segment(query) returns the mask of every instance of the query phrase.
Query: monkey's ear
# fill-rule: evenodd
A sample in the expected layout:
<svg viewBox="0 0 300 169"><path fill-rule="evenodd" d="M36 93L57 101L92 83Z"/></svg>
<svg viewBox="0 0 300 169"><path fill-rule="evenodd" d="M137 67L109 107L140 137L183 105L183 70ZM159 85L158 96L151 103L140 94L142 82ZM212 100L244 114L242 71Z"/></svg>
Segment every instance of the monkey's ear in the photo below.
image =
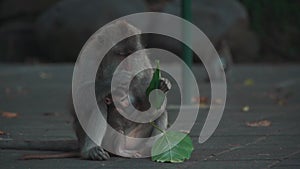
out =
<svg viewBox="0 0 300 169"><path fill-rule="evenodd" d="M105 97L104 100L105 104L108 105L112 104L112 99L111 95L109 95Z"/></svg>

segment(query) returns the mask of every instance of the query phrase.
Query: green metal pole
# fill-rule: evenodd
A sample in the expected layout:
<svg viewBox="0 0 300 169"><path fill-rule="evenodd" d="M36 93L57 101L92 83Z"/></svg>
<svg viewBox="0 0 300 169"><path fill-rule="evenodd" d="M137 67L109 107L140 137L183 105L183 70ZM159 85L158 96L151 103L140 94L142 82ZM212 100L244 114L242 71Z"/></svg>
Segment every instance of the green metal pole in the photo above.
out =
<svg viewBox="0 0 300 169"><path fill-rule="evenodd" d="M182 10L181 12L182 18L190 22L191 22L192 18L191 5L191 0L182 0ZM192 66L193 56L192 50L186 46L184 44L183 49L183 59L186 64L190 67ZM191 38L191 33L185 25L183 25L183 35L185 39L186 40L190 42Z"/></svg>
<svg viewBox="0 0 300 169"><path fill-rule="evenodd" d="M188 70L184 69L183 70L182 74L183 84L183 104L188 105L192 103L191 101L193 96L193 92L190 86L191 82L191 78L189 75L189 74ZM190 22L191 22L192 18L191 4L191 0L183 0L181 1L182 5L182 10L181 12L182 18ZM191 49L187 46L185 44L183 47L183 60L189 68L191 68L193 60L193 53ZM187 45L188 44L193 44L191 43L192 39L191 34L191 30L189 30L189 27L185 24L183 24L183 37Z"/></svg>

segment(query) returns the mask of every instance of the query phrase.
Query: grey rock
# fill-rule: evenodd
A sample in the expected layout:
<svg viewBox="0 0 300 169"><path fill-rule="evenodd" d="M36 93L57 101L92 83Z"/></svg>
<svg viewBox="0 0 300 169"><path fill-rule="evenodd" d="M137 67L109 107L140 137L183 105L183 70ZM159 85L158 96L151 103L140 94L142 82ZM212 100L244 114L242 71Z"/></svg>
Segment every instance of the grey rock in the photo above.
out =
<svg viewBox="0 0 300 169"><path fill-rule="evenodd" d="M83 0L63 0L55 5L44 13L37 21L37 36L44 56L45 56L52 61L72 61L76 60L81 48L89 37L102 26L107 23L122 16L138 12L143 12L148 11L148 7L144 1L138 0L125 1L121 0L113 0L107 1L91 0L87 1ZM192 2L193 23L201 29L210 39L215 44L225 38L230 39L231 34L228 35L231 29L246 29L248 28L240 25L244 25L239 23L248 23L248 17L246 11L238 1L234 0L198 0ZM180 0L175 0L167 3L163 11L164 12L180 16L181 7ZM169 44L163 41L153 39L155 40L149 41L156 44L153 46L160 46L163 48L169 49L174 48L175 51L180 52L180 44L174 42Z"/></svg>
<svg viewBox="0 0 300 169"><path fill-rule="evenodd" d="M1 0L0 3L0 19L8 21L12 19L23 19L27 17L35 18L36 15L42 11L43 11L53 4L60 0L29 0L23 1L25 0Z"/></svg>
<svg viewBox="0 0 300 169"><path fill-rule="evenodd" d="M35 34L35 26L34 24L36 19L39 14L53 4L59 0L42 0L44 1L36 0L0 0L0 61L9 62L22 62L27 61L31 62L36 60L37 56L39 53L39 48L36 41Z"/></svg>
<svg viewBox="0 0 300 169"><path fill-rule="evenodd" d="M34 34L34 25L26 22L14 22L12 23L6 24L1 26L0 29L0 61L5 62L20 62L29 61L29 57L30 58L37 56L38 49L36 41Z"/></svg>

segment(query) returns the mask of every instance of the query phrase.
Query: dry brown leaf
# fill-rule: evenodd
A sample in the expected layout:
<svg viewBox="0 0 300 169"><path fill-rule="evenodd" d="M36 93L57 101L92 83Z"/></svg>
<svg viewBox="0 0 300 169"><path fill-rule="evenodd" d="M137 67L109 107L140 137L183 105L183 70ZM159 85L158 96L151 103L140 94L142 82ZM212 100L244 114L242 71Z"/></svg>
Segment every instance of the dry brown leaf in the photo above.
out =
<svg viewBox="0 0 300 169"><path fill-rule="evenodd" d="M209 106L208 101L209 101L208 97L202 96L200 97L193 97L192 100L193 103L199 104L199 107L202 108L208 108Z"/></svg>
<svg viewBox="0 0 300 169"><path fill-rule="evenodd" d="M272 123L268 120L260 120L262 121L250 122L246 122L246 125L250 127L269 127L271 124Z"/></svg>
<svg viewBox="0 0 300 169"><path fill-rule="evenodd" d="M208 97L204 96L200 96L202 97L194 97L192 98L192 102L200 104L207 104L208 102Z"/></svg>
<svg viewBox="0 0 300 169"><path fill-rule="evenodd" d="M18 117L18 113L10 112L3 112L1 113L2 117L9 118L14 118Z"/></svg>
<svg viewBox="0 0 300 169"><path fill-rule="evenodd" d="M202 96L201 98L200 96L199 102L200 100L200 104L208 104L208 99L209 101L208 97Z"/></svg>
<svg viewBox="0 0 300 169"><path fill-rule="evenodd" d="M4 131L0 130L0 135L5 135L6 133Z"/></svg>

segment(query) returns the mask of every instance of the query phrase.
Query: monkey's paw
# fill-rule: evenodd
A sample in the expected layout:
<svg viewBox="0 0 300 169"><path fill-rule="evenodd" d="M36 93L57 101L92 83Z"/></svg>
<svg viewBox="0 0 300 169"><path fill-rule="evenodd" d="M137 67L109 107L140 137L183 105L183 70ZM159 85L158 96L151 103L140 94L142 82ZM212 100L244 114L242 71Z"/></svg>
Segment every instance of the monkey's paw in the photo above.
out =
<svg viewBox="0 0 300 169"><path fill-rule="evenodd" d="M159 86L160 84L159 89L160 89L164 92L166 93L167 92L170 90L172 85L171 84L169 80L165 78L161 78L160 81L160 82Z"/></svg>
<svg viewBox="0 0 300 169"><path fill-rule="evenodd" d="M106 160L110 158L109 154L101 147L99 146L98 146L91 148L88 152L88 159L93 160Z"/></svg>

